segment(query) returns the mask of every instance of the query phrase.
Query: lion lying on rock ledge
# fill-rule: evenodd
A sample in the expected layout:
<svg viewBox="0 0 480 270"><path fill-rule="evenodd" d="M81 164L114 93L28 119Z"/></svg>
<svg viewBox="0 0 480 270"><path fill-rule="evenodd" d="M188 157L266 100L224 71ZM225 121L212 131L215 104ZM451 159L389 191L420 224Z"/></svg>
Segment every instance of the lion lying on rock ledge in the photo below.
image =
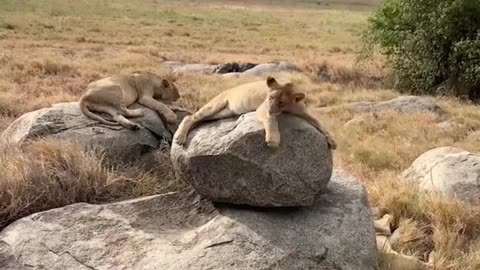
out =
<svg viewBox="0 0 480 270"><path fill-rule="evenodd" d="M142 72L138 71L130 74L124 74L112 76L92 82L87 86L87 90L80 99L79 104L82 112L88 117L108 125L121 125L129 129L138 130L142 127L137 123L130 121L125 117L143 117L145 112L141 109L133 109L126 108L136 102L146 107L155 111L169 123L173 123L178 120L176 114L163 103L169 104L179 99L180 95L177 88L173 83L154 74L149 72ZM109 114L115 122L109 121L96 114L92 113L92 110Z"/></svg>
<svg viewBox="0 0 480 270"><path fill-rule="evenodd" d="M245 84L226 90L215 97L192 116L188 116L184 118L175 134L174 139L177 144L182 145L186 143L189 130L202 121L211 120L222 119L240 115L250 112L255 111L259 121L263 124L266 136L265 140L267 144L272 147L277 147L280 143L280 135L278 128L277 116L285 112L301 117L321 132L326 139L330 149L336 149L336 143L330 134L320 123L316 118L309 114L303 101L305 94L297 89L296 85L290 82L282 84L278 83L274 77L270 76L265 81L261 81Z"/></svg>

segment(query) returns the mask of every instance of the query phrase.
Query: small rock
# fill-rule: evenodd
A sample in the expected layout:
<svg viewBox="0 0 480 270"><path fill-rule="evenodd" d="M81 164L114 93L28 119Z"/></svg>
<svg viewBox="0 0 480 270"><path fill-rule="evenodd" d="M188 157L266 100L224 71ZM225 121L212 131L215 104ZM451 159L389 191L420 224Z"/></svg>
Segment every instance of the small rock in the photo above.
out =
<svg viewBox="0 0 480 270"><path fill-rule="evenodd" d="M428 191L434 191L459 200L470 203L480 203L480 156L457 148L449 147L439 147L426 152L418 157L407 170L403 171L403 178L417 182L422 189Z"/></svg>
<svg viewBox="0 0 480 270"><path fill-rule="evenodd" d="M0 233L0 266L7 265L9 270L29 265L28 269L62 270L67 269L160 269L165 270L236 269L248 270L267 269L315 269L324 270L339 269L376 270L377 260L375 237L366 192L358 180L336 172L325 192L310 207L292 208L253 209L222 206L215 207L209 202L192 193L171 193L104 205L95 205L79 203L31 215L13 223Z"/></svg>
<svg viewBox="0 0 480 270"><path fill-rule="evenodd" d="M158 148L161 143L171 143L173 134L178 126L178 123L165 127L161 118L156 112L138 104L131 105L131 109L142 108L146 114L142 117L129 119L145 127L138 131L129 130L121 126L107 126L88 118L82 114L77 102L55 104L51 107L42 109L24 114L10 125L1 135L1 140L9 143L13 143L22 145L32 139L39 138L51 138L74 142L77 142L88 147L106 149L108 157L127 161L134 161L144 154ZM189 113L185 111L176 111L179 121Z"/></svg>
<svg viewBox="0 0 480 270"><path fill-rule="evenodd" d="M171 149L171 157L178 176L186 182L192 185L200 194L213 201L266 207L285 206L303 206L312 204L316 195L323 189L330 179L333 165L332 154L323 135L304 120L292 115L283 114L279 118L279 128L281 136L281 142L279 147L275 149L268 147L265 142L265 134L262 124L256 119L256 115L253 111L238 118L232 118L202 123L190 132L186 146L180 146L174 143Z"/></svg>

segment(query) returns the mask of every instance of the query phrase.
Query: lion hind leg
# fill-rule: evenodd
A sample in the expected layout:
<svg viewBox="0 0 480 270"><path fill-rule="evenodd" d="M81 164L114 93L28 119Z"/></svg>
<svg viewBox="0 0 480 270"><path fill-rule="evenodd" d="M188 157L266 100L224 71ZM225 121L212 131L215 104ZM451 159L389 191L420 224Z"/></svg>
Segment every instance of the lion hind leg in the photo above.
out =
<svg viewBox="0 0 480 270"><path fill-rule="evenodd" d="M219 119L228 118L234 116L235 114L233 111L226 107L225 107L218 112L205 118L204 120L215 120Z"/></svg>
<svg viewBox="0 0 480 270"><path fill-rule="evenodd" d="M227 108L228 102L227 100L220 100L216 99L218 100L213 100L198 110L197 112L190 116L185 117L179 126L175 134L174 139L176 143L182 145L186 142L188 135L189 131L197 124L205 120L220 119L221 114L226 115L232 115L227 112L231 111Z"/></svg>
<svg viewBox="0 0 480 270"><path fill-rule="evenodd" d="M121 125L129 129L136 130L138 130L142 127L137 123L135 123L129 120L122 115L120 114L118 114L116 115L112 118L121 124Z"/></svg>
<svg viewBox="0 0 480 270"><path fill-rule="evenodd" d="M83 114L89 118L100 122L107 125L116 126L120 124L118 122L114 122L107 120L100 116L92 112L89 107L93 108L95 112L99 110L95 110L95 105L88 103L87 105L87 102L83 100L81 100L80 103L80 108Z"/></svg>
<svg viewBox="0 0 480 270"><path fill-rule="evenodd" d="M129 120L122 115L122 111L109 106L103 105L96 105L95 108L96 111L103 112L108 114L117 122L121 125L129 129L135 130L139 130L140 129L140 125Z"/></svg>
<svg viewBox="0 0 480 270"><path fill-rule="evenodd" d="M129 109L125 107L124 107L122 108L121 109L122 115L124 115L126 117L132 117L130 118L140 117L144 116L144 111L141 109Z"/></svg>

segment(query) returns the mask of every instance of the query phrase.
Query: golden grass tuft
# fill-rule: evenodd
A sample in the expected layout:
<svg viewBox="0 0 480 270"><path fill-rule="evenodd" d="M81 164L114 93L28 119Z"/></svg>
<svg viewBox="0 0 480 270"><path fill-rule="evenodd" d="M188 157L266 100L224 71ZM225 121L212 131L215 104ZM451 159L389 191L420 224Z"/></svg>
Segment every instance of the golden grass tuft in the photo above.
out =
<svg viewBox="0 0 480 270"><path fill-rule="evenodd" d="M428 223L412 219L406 218L402 218L398 223L399 234L399 238L397 243L392 244L392 248L397 251L408 255L412 255L424 260L424 261L428 261L428 256L435 246L431 237L431 229Z"/></svg>
<svg viewBox="0 0 480 270"><path fill-rule="evenodd" d="M379 66L373 65L368 66L355 63L348 65L342 63L338 64L333 61L324 60L320 63L308 63L306 66L306 70L315 76L319 81L340 84L345 84L358 87L371 88L378 88L383 85L383 74L382 70Z"/></svg>
<svg viewBox="0 0 480 270"><path fill-rule="evenodd" d="M477 258L473 255L467 255L470 249L474 250L477 240L480 236L480 207L471 206L461 202L441 196L420 191L416 185L405 181L396 176L385 174L368 184L369 198L372 204L381 206L387 212L393 215L395 220L395 226L403 229L398 242L393 246L395 250L416 256L427 262L430 251L435 251L435 263L436 269L463 269L461 265L468 265Z"/></svg>
<svg viewBox="0 0 480 270"><path fill-rule="evenodd" d="M41 62L37 61L32 62L30 67L32 71L26 71L29 72L33 72L35 73L39 72L40 74L47 75L55 75L70 76L74 77L79 75L77 69L72 66L68 64L55 62L51 60L47 59L46 59Z"/></svg>
<svg viewBox="0 0 480 270"><path fill-rule="evenodd" d="M39 140L31 143L23 149L9 145L0 146L0 228L21 217L37 212L78 202L100 203L142 196L151 195L167 191L173 190L178 186L168 157L164 154L157 153L150 162L155 163L154 170L145 168L145 166L128 166L116 168L110 166L96 153L84 149L78 145L70 143L46 140Z"/></svg>

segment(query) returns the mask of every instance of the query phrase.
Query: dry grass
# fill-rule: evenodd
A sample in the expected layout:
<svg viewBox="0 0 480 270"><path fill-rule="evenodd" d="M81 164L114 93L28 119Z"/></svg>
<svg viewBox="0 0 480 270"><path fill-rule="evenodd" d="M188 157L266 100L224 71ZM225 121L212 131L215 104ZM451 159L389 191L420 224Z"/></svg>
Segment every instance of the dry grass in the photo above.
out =
<svg viewBox="0 0 480 270"><path fill-rule="evenodd" d="M53 141L36 141L24 149L3 145L0 150L0 228L21 217L37 212L78 202L100 203L154 194L178 188L168 156L159 153L154 157L156 166L150 166L156 170L148 170L143 166L126 166L118 168L111 167L97 154L83 149L78 145ZM162 185L157 184L161 181Z"/></svg>
<svg viewBox="0 0 480 270"><path fill-rule="evenodd" d="M168 1L142 1L132 4L125 0L103 1L14 1L0 0L0 129L23 113L58 102L76 100L89 82L112 74L144 69L166 76L170 73L159 64L165 59L189 62L220 63L229 61L256 62L285 60L303 67L311 76L296 76L296 80L304 83L310 106L322 107L358 101L380 101L397 97L399 93L386 89L381 80L384 70L380 60L363 66L355 62L360 33L369 12L358 8L354 1L346 0L348 7L336 8L342 1L332 0L329 7L305 0L292 9L287 2L274 7L268 1L246 7L224 0L192 5L187 1L173 3ZM442 127L439 123L444 120L433 114L401 114L394 112L379 113L376 119L347 126L343 124L358 116L345 108L317 115L334 135L339 145L335 155L335 165L348 171L366 184L371 204L382 208L394 216L396 225L407 227L395 249L426 260L430 251L436 250L436 269L478 269L480 262L480 209L420 192L417 187L404 184L398 177L420 154L435 147L453 146L480 153L480 142L468 137L469 132L480 130L480 112L478 106L454 99L437 99L438 104L447 112L447 120L453 128ZM176 188L168 161L158 162L167 166L156 172L148 172L140 167L112 168L96 156L73 145L58 145L47 142L39 142L24 150L4 145L0 157L0 225L30 213L79 201L100 202L156 193ZM257 78L232 79L192 74L177 77L177 83L182 95L180 104L194 111L220 91ZM310 81L312 75L324 81ZM370 0L357 2L371 4Z"/></svg>
<svg viewBox="0 0 480 270"><path fill-rule="evenodd" d="M463 269L472 264L479 262L470 252L477 245L480 232L478 224L480 220L480 207L469 206L457 201L449 200L442 197L426 194L419 191L417 187L405 184L393 175L383 175L377 179L368 185L371 204L379 205L396 218L395 223L405 232L401 234L400 241L392 247L406 254L413 255L426 261L430 252L435 249L435 269Z"/></svg>

